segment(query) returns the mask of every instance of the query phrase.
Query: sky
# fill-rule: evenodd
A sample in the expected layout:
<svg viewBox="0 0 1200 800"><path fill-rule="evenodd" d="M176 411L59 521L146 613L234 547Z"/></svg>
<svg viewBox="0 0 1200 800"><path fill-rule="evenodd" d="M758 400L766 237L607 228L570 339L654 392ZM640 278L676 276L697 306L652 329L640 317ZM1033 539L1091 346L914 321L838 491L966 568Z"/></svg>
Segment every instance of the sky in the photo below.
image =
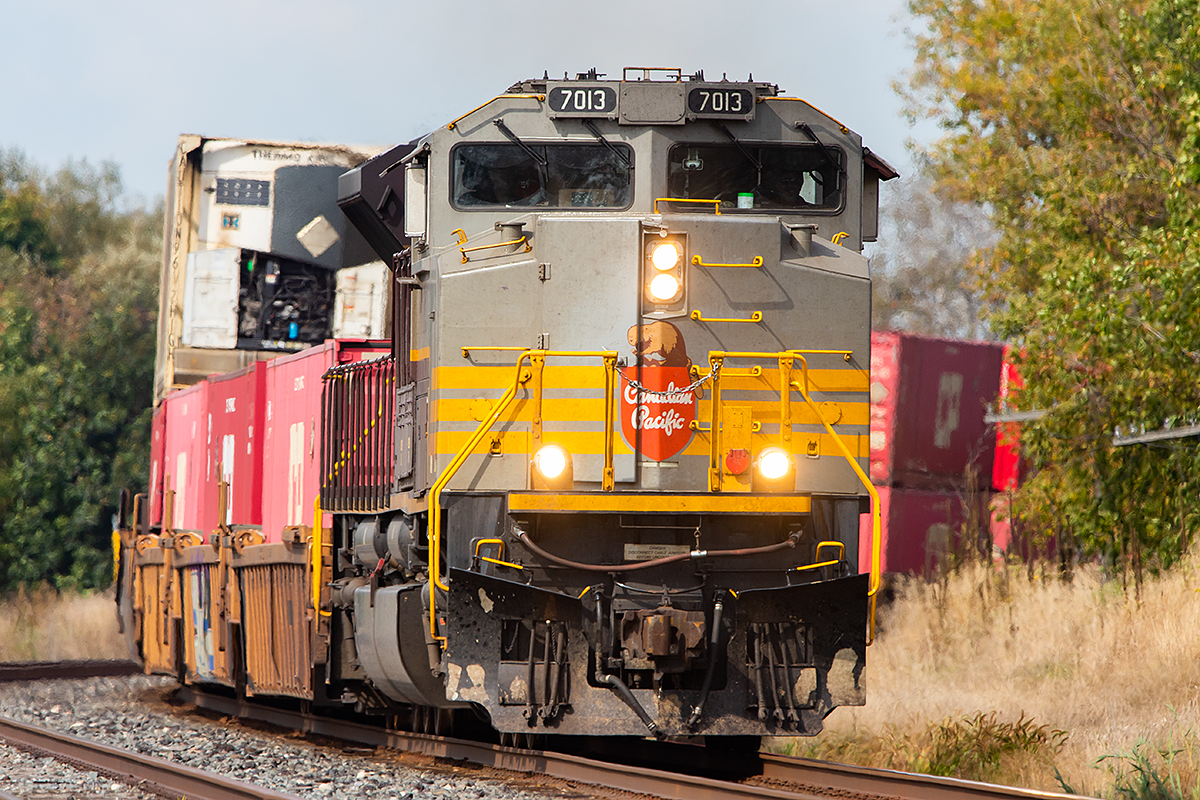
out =
<svg viewBox="0 0 1200 800"><path fill-rule="evenodd" d="M911 164L905 141L931 142L937 130L926 124L914 130L900 117L902 103L890 86L912 65L903 0L690 0L686 3L616 0L601 3L480 0L391 1L231 0L185 3L174 0L42 0L36 3L4 0L0 74L7 76L0 111L0 148L19 148L36 164L52 171L70 158L118 164L130 202L152 203L165 190L167 165L180 132L224 137L387 145L412 139L490 99L520 79L596 70L618 79L624 66L679 67L686 75L702 69L707 79L754 79L778 84L790 96L800 96L862 135L865 144L904 173Z"/></svg>

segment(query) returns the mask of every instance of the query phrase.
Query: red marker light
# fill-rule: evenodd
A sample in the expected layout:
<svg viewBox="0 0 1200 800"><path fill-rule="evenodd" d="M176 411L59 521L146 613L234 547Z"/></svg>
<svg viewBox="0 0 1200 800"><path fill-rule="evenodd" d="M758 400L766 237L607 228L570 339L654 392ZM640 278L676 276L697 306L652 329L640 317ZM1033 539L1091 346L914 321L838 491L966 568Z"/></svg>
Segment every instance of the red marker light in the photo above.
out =
<svg viewBox="0 0 1200 800"><path fill-rule="evenodd" d="M750 464L750 454L748 450L744 449L731 449L727 454L725 460L726 469L731 474L736 475L740 475L746 472Z"/></svg>

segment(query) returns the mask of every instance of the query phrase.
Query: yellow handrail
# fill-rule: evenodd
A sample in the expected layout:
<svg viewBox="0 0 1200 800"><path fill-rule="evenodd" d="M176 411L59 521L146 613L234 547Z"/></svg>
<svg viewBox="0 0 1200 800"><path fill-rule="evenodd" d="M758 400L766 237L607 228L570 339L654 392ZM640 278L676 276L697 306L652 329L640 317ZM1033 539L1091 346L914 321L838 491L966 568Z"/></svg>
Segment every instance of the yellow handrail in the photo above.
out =
<svg viewBox="0 0 1200 800"><path fill-rule="evenodd" d="M844 360L849 362L853 354L853 350L834 350L812 349L793 349L786 351L795 354L825 354L842 355Z"/></svg>
<svg viewBox="0 0 1200 800"><path fill-rule="evenodd" d="M119 577L120 566L122 549L123 545L119 528L114 527L111 536L111 544L113 556L113 582L116 583Z"/></svg>
<svg viewBox="0 0 1200 800"><path fill-rule="evenodd" d="M523 570L525 566L514 563L483 556L479 560L486 562L519 570Z"/></svg>
<svg viewBox="0 0 1200 800"><path fill-rule="evenodd" d="M321 584L321 576L323 564L323 514L319 496L314 499L314 511L311 546L311 571L312 597L314 613L314 620L320 616L331 616L331 612L321 610L319 601Z"/></svg>
<svg viewBox="0 0 1200 800"><path fill-rule="evenodd" d="M839 564L841 560L839 559L834 559L801 566L794 568L797 571L806 571Z"/></svg>
<svg viewBox="0 0 1200 800"><path fill-rule="evenodd" d="M826 430L833 438L845 458L872 498L872 559L868 593L870 600L869 635L867 645L873 642L875 631L875 614L877 595L880 585L881 518L880 498L876 489L840 437L822 415L818 406L811 398L806 388L795 381L789 383L800 392Z"/></svg>
<svg viewBox="0 0 1200 800"><path fill-rule="evenodd" d="M773 97L758 97L756 102L760 103L772 101L784 101L801 102L830 119L830 121L837 125L841 133L845 134L850 131L845 125L817 107L807 100L797 97L782 97L777 96Z"/></svg>
<svg viewBox="0 0 1200 800"><path fill-rule="evenodd" d="M503 351L526 352L529 348L519 346L469 346L460 348L464 359L469 358L470 351L474 350L485 351Z"/></svg>
<svg viewBox="0 0 1200 800"><path fill-rule="evenodd" d="M485 538L477 541L475 545L474 557L479 558L480 549L487 544L495 544L499 545L499 556L503 556L504 546L504 540L499 538Z"/></svg>
<svg viewBox="0 0 1200 800"><path fill-rule="evenodd" d="M447 124L447 130L454 130L458 123L475 112L500 99L535 99L543 103L545 99L545 94L503 94L493 98L485 103L469 111Z"/></svg>
<svg viewBox="0 0 1200 800"><path fill-rule="evenodd" d="M532 373L522 374L522 367L526 359L534 357L599 357L604 359L606 376L606 412L605 429L606 447L603 485L607 491L612 491L614 418L612 397L617 351L555 351L523 349L516 362L514 381L497 402L490 413L479 425L464 446L436 480L429 492L430 585L429 624L432 638L444 646L447 637L437 635L436 618L436 597L433 587L449 592L449 587L442 579L440 565L441 493L479 443L512 403L520 386L532 378ZM468 346L463 351L499 348Z"/></svg>
<svg viewBox="0 0 1200 800"><path fill-rule="evenodd" d="M704 427L705 423L702 423L696 420L692 420L689 424L689 429L695 431L706 432L711 429L708 427ZM762 423L756 419L751 422L751 433L757 433L761 431Z"/></svg>
<svg viewBox="0 0 1200 800"><path fill-rule="evenodd" d="M761 366L755 365L747 371L742 371L730 368L725 368L722 373L722 376L727 378L732 377L758 378L762 376L763 370Z"/></svg>
<svg viewBox="0 0 1200 800"><path fill-rule="evenodd" d="M523 570L525 566L518 564L502 560L498 557L503 555L504 547L504 540L497 538L488 538L478 540L475 545L474 557L482 561L519 570ZM499 551L496 558L489 557L480 555L480 549L487 544L495 544L499 546Z"/></svg>
<svg viewBox="0 0 1200 800"><path fill-rule="evenodd" d="M697 266L719 268L756 268L761 267L764 262L762 256L755 256L751 262L747 263L705 263L699 255L694 255L692 259L692 265Z"/></svg>
<svg viewBox="0 0 1200 800"><path fill-rule="evenodd" d="M431 546L429 568L429 579L432 586L448 591L450 587L442 581L440 566L440 496L442 491L478 444L516 396L517 388L522 384L521 366L530 353L526 351L519 356L516 366L516 376L512 386L505 391L489 416L482 421L463 448L455 457L434 483L429 496L429 535ZM435 605L435 592L430 589L429 615L430 632L433 639L444 644L446 638L437 634Z"/></svg>
<svg viewBox="0 0 1200 800"><path fill-rule="evenodd" d="M525 245L523 252L530 252L532 248L527 240L528 236L522 236L521 239L504 241L496 243L467 248L459 247L462 258L462 263L468 263L468 258L467 253L488 249L492 249L509 245Z"/></svg>
<svg viewBox="0 0 1200 800"><path fill-rule="evenodd" d="M717 200L682 198L677 198L666 197L654 199L654 213L658 215L658 202L700 203L705 204L710 203L714 204L715 215L720 215L720 211L719 207L721 201Z"/></svg>
<svg viewBox="0 0 1200 800"><path fill-rule="evenodd" d="M834 540L825 540L818 543L816 549L816 558L820 559L820 552L823 547L832 547L838 550L839 552L838 560L843 560L845 557L845 544L842 542Z"/></svg>
<svg viewBox="0 0 1200 800"><path fill-rule="evenodd" d="M763 317L762 311L754 311L750 318L705 318L700 310L693 310L690 315L691 319L702 322L735 323L757 323L761 321Z"/></svg>

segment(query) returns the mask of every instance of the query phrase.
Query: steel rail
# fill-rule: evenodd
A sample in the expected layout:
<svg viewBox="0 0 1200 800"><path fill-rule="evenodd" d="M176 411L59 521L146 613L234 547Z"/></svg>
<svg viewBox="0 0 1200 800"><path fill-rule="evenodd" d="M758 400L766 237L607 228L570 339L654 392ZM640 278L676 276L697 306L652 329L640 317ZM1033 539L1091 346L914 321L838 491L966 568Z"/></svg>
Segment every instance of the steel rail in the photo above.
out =
<svg viewBox="0 0 1200 800"><path fill-rule="evenodd" d="M83 661L31 662L12 662L0 663L0 682L29 681L56 679L83 679L95 677L118 677L144 673L143 667L133 662L121 660L89 660Z"/></svg>
<svg viewBox="0 0 1200 800"><path fill-rule="evenodd" d="M102 774L164 797L202 800L301 800L298 795L285 794L163 759L146 756L84 739L68 734L37 727L0 717L0 740L20 749L47 754L85 770Z"/></svg>
<svg viewBox="0 0 1200 800"><path fill-rule="evenodd" d="M894 797L900 800L960 800L964 798L991 798L995 800L1096 800L1087 796L1003 786L974 781L839 764L763 753L760 757L763 768L761 780L820 787L835 791L862 795Z"/></svg>
<svg viewBox="0 0 1200 800"><path fill-rule="evenodd" d="M367 745L415 753L439 759L462 760L499 769L539 775L676 800L733 800L739 798L776 798L783 800L824 797L895 798L899 800L947 800L966 797L984 800L1092 800L1085 797L986 784L982 783L764 754L760 754L761 775L738 782L620 763L613 763L562 753L519 749L466 740L390 730L349 721L258 705L223 696L209 695L188 686L175 690L177 699L227 715L270 723L289 729ZM699 751L696 763L714 758L708 751Z"/></svg>
<svg viewBox="0 0 1200 800"><path fill-rule="evenodd" d="M756 798L791 800L812 795L799 795L793 790L736 783L622 764L615 764L562 753L519 749L474 741L384 729L349 721L247 703L233 698L206 694L186 685L175 692L177 699L226 715L255 720L306 733L445 760L462 761L514 772L534 774L613 789L677 800L738 800Z"/></svg>

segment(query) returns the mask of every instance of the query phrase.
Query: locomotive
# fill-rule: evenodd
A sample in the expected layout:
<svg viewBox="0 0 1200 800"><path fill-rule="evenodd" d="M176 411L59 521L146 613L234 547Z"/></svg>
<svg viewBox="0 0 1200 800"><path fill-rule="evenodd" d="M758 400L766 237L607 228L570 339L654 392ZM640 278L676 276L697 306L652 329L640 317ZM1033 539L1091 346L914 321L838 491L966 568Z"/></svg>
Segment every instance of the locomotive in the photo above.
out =
<svg viewBox="0 0 1200 800"><path fill-rule="evenodd" d="M717 742L817 733L834 707L865 703L866 659L878 586L878 506L865 473L869 448L870 275L861 244L876 239L879 183L897 174L846 126L773 84L630 67L617 81L595 73L527 80L415 141L319 166L337 171L337 186L198 170L185 182L181 167L203 149L179 150L168 205L168 231L184 197L200 198L225 233L169 237L168 249L192 248L187 269L226 252L238 329L261 334L215 346L160 321L160 375L150 490L124 501L117 533L120 614L128 643L148 671L255 695L298 698L313 708L386 715L389 724L433 731L465 715L483 719L510 742L532 735L702 737ZM386 336L285 342L300 303L284 307L267 288L289 277L331 287L330 271L280 236L251 245L234 234L253 221L235 193L246 190L279 221L288 205L337 204L294 235L301 242L325 221L344 251L386 264ZM182 255L167 254L163 294L177 284ZM875 537L859 540L859 519L875 505ZM239 419L249 435L224 432Z"/></svg>

